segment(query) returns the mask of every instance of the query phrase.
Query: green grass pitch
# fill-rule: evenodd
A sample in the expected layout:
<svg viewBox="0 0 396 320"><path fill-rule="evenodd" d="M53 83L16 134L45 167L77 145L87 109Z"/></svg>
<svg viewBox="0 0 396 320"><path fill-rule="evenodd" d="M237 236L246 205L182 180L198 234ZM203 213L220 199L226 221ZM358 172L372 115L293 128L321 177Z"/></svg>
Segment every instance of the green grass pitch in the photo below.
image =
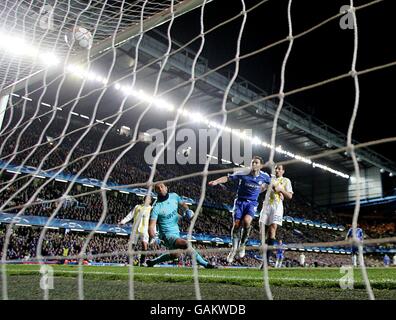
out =
<svg viewBox="0 0 396 320"><path fill-rule="evenodd" d="M287 268L282 269L269 269L270 287L274 300L334 300L369 299L365 288L360 269L353 269L353 289L341 289L340 280L345 274L340 272L339 268ZM261 300L266 299L264 288L263 272L257 269L243 269L225 268L216 270L199 269L200 292L202 299L213 300L221 299L234 300ZM136 300L187 300L196 298L192 268L175 268L157 267L151 268L133 267L134 283L133 289ZM84 298L90 300L102 299L106 300L113 299L120 300L129 299L129 267L116 267L84 266ZM43 291L40 287L40 280L39 265L7 265L7 283L9 299L43 299ZM49 299L78 299L78 266L53 265L54 275L54 288L49 291ZM367 272L376 299L396 300L396 268L368 268Z"/></svg>

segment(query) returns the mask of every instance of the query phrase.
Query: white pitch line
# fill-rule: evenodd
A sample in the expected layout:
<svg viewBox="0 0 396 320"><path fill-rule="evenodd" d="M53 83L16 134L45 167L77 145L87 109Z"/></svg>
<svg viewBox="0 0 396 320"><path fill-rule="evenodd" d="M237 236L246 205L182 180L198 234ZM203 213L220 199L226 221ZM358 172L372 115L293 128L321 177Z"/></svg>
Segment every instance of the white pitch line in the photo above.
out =
<svg viewBox="0 0 396 320"><path fill-rule="evenodd" d="M291 281L299 281L316 282L320 281L333 282L339 282L341 279L327 278L316 279L312 278L286 277L269 277L270 280ZM254 280L261 281L262 277L237 276L205 275L199 275L200 278L213 279L224 279L247 280ZM185 277L193 278L193 275L183 274L176 274L166 273L162 274L154 273L144 273L136 272L135 275L151 276L164 277L187 278ZM84 274L110 275L128 276L128 273L106 272L84 271ZM380 280L370 280L371 283L396 283L396 279L389 279L385 278ZM71 270L54 270L54 273L72 273L76 274L79 271ZM39 273L39 270L30 270L18 269L8 270L10 271Z"/></svg>

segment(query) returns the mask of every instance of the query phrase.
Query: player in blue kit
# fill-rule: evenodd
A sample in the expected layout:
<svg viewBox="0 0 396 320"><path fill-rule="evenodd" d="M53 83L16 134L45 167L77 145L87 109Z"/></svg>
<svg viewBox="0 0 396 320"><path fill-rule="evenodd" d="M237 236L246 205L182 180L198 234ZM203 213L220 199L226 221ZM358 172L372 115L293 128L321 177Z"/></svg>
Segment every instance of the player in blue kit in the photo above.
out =
<svg viewBox="0 0 396 320"><path fill-rule="evenodd" d="M359 251L357 246L354 243L351 247L352 254L352 258L353 266L356 267L357 267L357 256ZM364 237L363 230L360 228L358 227L354 230L356 230L356 237L358 240L358 241L362 242ZM353 228L351 227L348 231L346 236L346 240L352 238L353 238Z"/></svg>
<svg viewBox="0 0 396 320"><path fill-rule="evenodd" d="M278 249L276 251L276 259L275 268L281 268L284 257L284 253L285 249L283 246L283 244L282 240L279 240L278 245Z"/></svg>
<svg viewBox="0 0 396 320"><path fill-rule="evenodd" d="M260 192L265 190L264 186L270 184L271 178L268 174L260 170L264 160L258 156L254 156L251 162L251 167L220 178L209 182L209 186L215 186L218 184L225 183L229 181L237 181L238 185L237 196L234 202L233 213L233 226L231 232L232 248L227 258L227 263L232 263L237 252L238 251L240 259L245 256L245 248L251 229L251 223L257 210L258 202L257 202Z"/></svg>
<svg viewBox="0 0 396 320"><path fill-rule="evenodd" d="M189 208L176 193L169 193L166 185L162 183L158 183L155 187L155 191L158 193L157 201L151 212L149 226L149 236L151 240L150 242L156 237L156 226L158 225L159 238L163 241L165 246L170 250L175 249L188 249L188 244L187 240L180 237L180 232L178 224L179 217L178 210L179 204L183 209L184 211L189 210ZM175 253L170 254L166 253L154 259L146 261L147 266L151 267L156 264L178 258L179 254ZM199 253L193 250L197 263L209 269L216 268L216 266L203 259Z"/></svg>

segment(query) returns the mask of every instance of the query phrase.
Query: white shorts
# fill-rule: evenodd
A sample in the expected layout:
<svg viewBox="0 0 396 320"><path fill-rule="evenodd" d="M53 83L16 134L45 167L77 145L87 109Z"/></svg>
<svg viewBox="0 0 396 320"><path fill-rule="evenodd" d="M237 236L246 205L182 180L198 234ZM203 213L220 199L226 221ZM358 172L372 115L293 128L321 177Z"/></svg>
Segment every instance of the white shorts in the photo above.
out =
<svg viewBox="0 0 396 320"><path fill-rule="evenodd" d="M282 226L283 218L283 206L281 205L276 206L268 205L267 206L263 206L263 207L260 214L260 220L258 221L262 222L266 225L276 224L280 226Z"/></svg>
<svg viewBox="0 0 396 320"><path fill-rule="evenodd" d="M140 232L136 233L135 238L133 242L133 244L137 244L139 240L143 240L141 241L148 243L149 241L149 234L147 233L138 233Z"/></svg>

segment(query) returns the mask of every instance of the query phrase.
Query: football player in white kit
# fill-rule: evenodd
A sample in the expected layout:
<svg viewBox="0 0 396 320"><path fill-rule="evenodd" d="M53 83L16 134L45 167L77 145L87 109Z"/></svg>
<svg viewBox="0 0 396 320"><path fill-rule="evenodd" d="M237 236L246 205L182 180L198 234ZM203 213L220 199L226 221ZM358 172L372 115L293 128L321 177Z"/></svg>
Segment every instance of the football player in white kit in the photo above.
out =
<svg viewBox="0 0 396 320"><path fill-rule="evenodd" d="M152 208L151 203L151 197L147 195L143 199L142 204L136 205L130 213L123 219L118 223L122 225L127 223L133 219L133 224L138 223L135 237L132 241L133 245L136 246L140 238L142 242L143 247L143 251L148 251L149 235L148 231L150 214ZM139 262L140 266L145 264L145 253L140 256ZM145 203L147 197L148 204L146 207ZM134 225L132 226L131 232L133 231Z"/></svg>
<svg viewBox="0 0 396 320"><path fill-rule="evenodd" d="M275 177L272 181L273 185L270 191L269 200L267 204L264 203L260 215L260 222L261 222L268 226L267 231L267 238L266 243L270 246L275 245L276 241L276 232L278 226L282 226L283 216L284 211L283 200L286 199L291 200L293 195L293 191L291 181L287 178L283 176L285 171L284 165L277 165L275 168ZM272 253L268 252L268 256Z"/></svg>

